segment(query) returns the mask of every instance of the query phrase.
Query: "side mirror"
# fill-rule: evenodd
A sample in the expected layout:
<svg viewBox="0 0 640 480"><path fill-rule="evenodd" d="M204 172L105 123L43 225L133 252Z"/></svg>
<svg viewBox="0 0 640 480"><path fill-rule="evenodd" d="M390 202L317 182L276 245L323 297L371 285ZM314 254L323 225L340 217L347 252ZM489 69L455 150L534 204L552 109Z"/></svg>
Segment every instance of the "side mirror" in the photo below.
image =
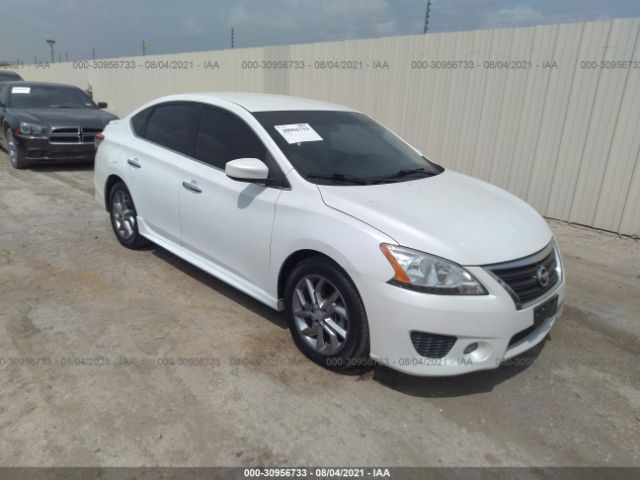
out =
<svg viewBox="0 0 640 480"><path fill-rule="evenodd" d="M108 106L109 105L105 102L98 102L97 105L99 109L106 109Z"/></svg>
<svg viewBox="0 0 640 480"><path fill-rule="evenodd" d="M254 182L268 179L269 171L268 167L261 160L254 158L240 158L226 163L225 170L226 175L232 179L237 181Z"/></svg>

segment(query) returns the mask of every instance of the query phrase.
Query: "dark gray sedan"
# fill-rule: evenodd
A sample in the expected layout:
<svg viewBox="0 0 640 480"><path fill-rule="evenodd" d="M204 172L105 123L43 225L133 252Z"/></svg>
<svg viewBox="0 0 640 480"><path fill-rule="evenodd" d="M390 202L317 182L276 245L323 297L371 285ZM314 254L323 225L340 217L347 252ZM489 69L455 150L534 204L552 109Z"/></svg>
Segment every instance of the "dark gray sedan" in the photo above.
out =
<svg viewBox="0 0 640 480"><path fill-rule="evenodd" d="M95 157L95 138L111 120L118 119L114 114L101 110L107 107L106 103L95 104L87 94L77 87L59 84L31 82L7 82L0 84L0 145L8 151L12 166L19 169L28 167L33 164L92 162Z"/></svg>

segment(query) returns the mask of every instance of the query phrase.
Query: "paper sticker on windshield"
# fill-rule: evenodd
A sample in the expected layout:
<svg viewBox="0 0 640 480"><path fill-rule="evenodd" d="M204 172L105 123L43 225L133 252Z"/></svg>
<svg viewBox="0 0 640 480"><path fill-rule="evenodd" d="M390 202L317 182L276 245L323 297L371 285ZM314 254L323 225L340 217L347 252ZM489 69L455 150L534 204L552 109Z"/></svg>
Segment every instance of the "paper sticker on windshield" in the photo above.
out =
<svg viewBox="0 0 640 480"><path fill-rule="evenodd" d="M30 87L12 87L11 93L14 94L30 94Z"/></svg>
<svg viewBox="0 0 640 480"><path fill-rule="evenodd" d="M290 144L304 142L319 141L323 140L313 128L307 123L303 123L299 124L277 125L273 127L284 137L284 139Z"/></svg>

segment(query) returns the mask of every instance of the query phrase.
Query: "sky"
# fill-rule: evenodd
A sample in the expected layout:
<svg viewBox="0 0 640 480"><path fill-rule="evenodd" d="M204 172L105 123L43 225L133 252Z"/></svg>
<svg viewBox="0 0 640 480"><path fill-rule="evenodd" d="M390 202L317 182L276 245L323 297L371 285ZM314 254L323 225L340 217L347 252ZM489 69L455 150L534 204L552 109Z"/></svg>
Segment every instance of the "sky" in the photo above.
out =
<svg viewBox="0 0 640 480"><path fill-rule="evenodd" d="M141 54L143 40L148 44L147 54L157 54L226 49L231 47L231 31L233 27L235 48L280 44L304 43L398 35L422 34L424 29L426 0L125 0L2 0L2 14L0 18L0 61L21 61L25 63L50 60L50 51L45 39L55 39L56 62L59 55L70 60L91 59L94 48L97 59ZM435 32L558 23L631 17L640 17L640 0L432 0L428 32Z"/></svg>

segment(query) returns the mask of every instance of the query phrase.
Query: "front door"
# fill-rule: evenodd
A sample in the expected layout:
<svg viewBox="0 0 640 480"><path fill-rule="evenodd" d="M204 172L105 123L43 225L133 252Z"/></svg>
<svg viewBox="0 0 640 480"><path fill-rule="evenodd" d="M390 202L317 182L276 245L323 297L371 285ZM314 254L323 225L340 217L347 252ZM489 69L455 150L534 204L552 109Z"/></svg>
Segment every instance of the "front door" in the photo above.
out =
<svg viewBox="0 0 640 480"><path fill-rule="evenodd" d="M276 203L281 190L253 183L246 183L233 180L226 176L224 169L228 161L240 158L257 158L264 161L272 169L275 165L268 160L266 148L250 128L234 115L220 109L204 107L196 142L195 159L184 161L180 194L180 206L182 241L185 247L264 291L267 290L270 259L270 243Z"/></svg>

